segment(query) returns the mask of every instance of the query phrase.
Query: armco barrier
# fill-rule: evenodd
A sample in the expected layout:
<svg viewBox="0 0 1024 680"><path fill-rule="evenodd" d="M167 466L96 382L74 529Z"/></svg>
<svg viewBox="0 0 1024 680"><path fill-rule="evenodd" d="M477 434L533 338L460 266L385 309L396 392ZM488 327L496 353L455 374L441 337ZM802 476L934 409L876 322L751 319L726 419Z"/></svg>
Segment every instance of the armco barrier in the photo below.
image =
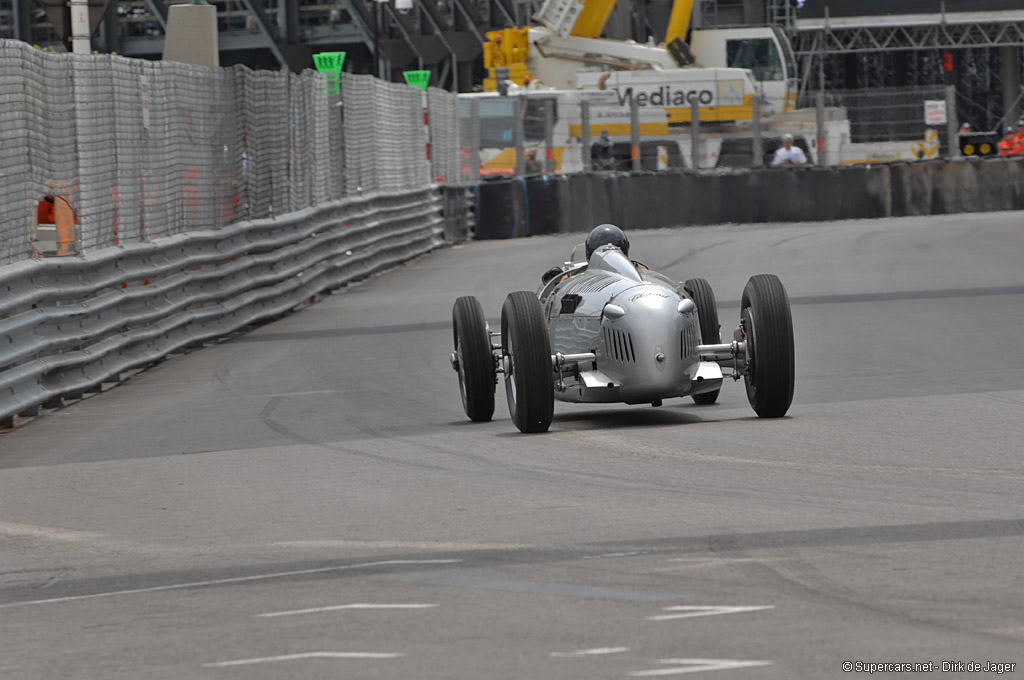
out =
<svg viewBox="0 0 1024 680"><path fill-rule="evenodd" d="M480 183L477 194L477 239L488 239L586 231L606 221L631 229L713 224L842 220L1024 209L1024 160L991 158L820 168L816 167L704 173L679 172L605 173L539 176Z"/></svg>
<svg viewBox="0 0 1024 680"><path fill-rule="evenodd" d="M63 398L97 390L101 382L114 381L121 372L156 361L174 351L285 313L313 296L434 249L444 242L443 194L434 187L398 194L374 194L311 208L273 220L261 220L102 250L83 257L28 260L0 268L0 426L11 424L16 413L33 413L41 405L58 405Z"/></svg>

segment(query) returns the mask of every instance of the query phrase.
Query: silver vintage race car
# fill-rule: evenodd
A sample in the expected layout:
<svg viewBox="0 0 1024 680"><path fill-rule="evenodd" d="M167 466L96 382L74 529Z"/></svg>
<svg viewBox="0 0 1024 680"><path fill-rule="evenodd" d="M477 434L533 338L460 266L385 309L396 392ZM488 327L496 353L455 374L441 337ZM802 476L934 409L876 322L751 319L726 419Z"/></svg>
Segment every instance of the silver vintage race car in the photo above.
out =
<svg viewBox="0 0 1024 680"><path fill-rule="evenodd" d="M548 271L538 292L520 291L509 294L502 308L500 333L490 330L479 302L473 295L456 299L453 311L454 350L450 361L457 372L465 412L472 421L489 421L493 416L498 375L503 375L510 414L517 428L524 433L547 431L552 421L554 400L591 403L661 404L663 399L690 396L698 405L715 403L725 376L744 380L749 403L760 418L783 417L791 406L794 383L794 335L788 295L777 275L762 274L751 277L743 290L739 323L730 342L722 343L714 293L706 280L697 278L678 283L629 259L629 242L621 230L611 224L596 227L565 264Z"/></svg>

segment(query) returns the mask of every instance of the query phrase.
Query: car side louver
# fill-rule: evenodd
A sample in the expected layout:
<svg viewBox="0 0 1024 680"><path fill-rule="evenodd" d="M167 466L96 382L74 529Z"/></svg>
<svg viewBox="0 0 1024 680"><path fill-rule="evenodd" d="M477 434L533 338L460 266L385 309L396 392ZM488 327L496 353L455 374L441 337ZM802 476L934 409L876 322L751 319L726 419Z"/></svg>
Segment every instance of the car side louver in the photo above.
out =
<svg viewBox="0 0 1024 680"><path fill-rule="evenodd" d="M631 334L608 328L604 328L604 340L608 358L624 363L635 363L636 359Z"/></svg>
<svg viewBox="0 0 1024 680"><path fill-rule="evenodd" d="M690 323L681 333L681 359L686 359L693 356L697 353L698 338L697 327L695 323Z"/></svg>

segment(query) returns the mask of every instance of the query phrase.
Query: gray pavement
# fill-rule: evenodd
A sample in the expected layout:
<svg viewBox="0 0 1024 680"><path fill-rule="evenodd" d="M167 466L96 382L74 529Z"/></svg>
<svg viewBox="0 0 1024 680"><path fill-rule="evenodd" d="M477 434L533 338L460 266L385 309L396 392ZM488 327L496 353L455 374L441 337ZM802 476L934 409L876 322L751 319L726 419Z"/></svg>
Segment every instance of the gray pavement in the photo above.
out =
<svg viewBox="0 0 1024 680"><path fill-rule="evenodd" d="M1004 213L819 224L708 227L630 233L633 257L678 279L702 275L714 285L725 330L735 325L743 283L753 273L779 273L793 300L797 342L797 390L789 418L769 422L754 417L740 385L727 384L714 407L677 399L660 408L558 404L547 435L521 436L510 422L502 395L491 424L466 421L450 365L450 309L457 295L476 294L493 320L507 291L536 288L541 272L565 258L582 235L480 243L437 252L233 340L162 363L125 383L0 436L0 678L617 678L689 675L750 679L847 677L842 662L934 662L940 677L943 662L1016 663L1010 677L1024 675L1024 409L1024 214Z"/></svg>

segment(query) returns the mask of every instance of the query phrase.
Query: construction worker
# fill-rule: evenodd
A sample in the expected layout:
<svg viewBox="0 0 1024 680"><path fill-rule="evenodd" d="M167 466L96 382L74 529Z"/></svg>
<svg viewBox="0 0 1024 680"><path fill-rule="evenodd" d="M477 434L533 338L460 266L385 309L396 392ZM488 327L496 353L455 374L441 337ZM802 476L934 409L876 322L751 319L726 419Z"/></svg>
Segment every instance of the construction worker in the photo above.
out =
<svg viewBox="0 0 1024 680"><path fill-rule="evenodd" d="M998 144L1000 156L1011 157L1024 154L1024 120L1020 120L1015 131L1012 127L1007 126L1005 138Z"/></svg>
<svg viewBox="0 0 1024 680"><path fill-rule="evenodd" d="M43 199L38 202L37 213L37 224L44 225L50 225L54 224L54 203L55 199L53 195L46 195Z"/></svg>
<svg viewBox="0 0 1024 680"><path fill-rule="evenodd" d="M46 195L37 204L37 225L56 225L57 256L62 256L76 254L76 238L75 233L79 220L68 198L63 195Z"/></svg>

